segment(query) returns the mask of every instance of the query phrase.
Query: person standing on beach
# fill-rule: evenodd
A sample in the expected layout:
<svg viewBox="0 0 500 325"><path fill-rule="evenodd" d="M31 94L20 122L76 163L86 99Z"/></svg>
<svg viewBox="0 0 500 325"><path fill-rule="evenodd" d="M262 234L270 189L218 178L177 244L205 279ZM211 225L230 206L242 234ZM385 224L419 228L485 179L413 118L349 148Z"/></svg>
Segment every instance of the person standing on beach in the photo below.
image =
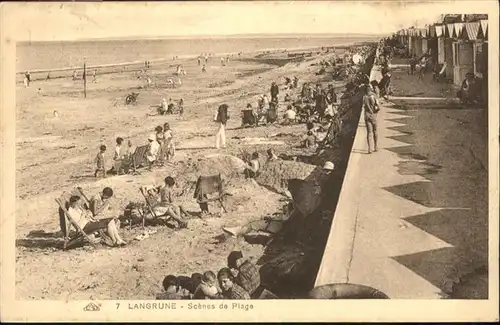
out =
<svg viewBox="0 0 500 325"><path fill-rule="evenodd" d="M327 106L326 97L326 93L319 87L317 87L315 97L315 109L318 114L319 118L320 123L324 117L326 108Z"/></svg>
<svg viewBox="0 0 500 325"><path fill-rule="evenodd" d="M372 89L369 85L365 85L365 94L363 97L363 107L366 127L367 129L367 135L368 153L371 154L372 152L370 142L371 134L373 134L374 148L375 153L378 149L377 142L378 138L377 129L377 122L376 120L378 111L380 110L377 100Z"/></svg>
<svg viewBox="0 0 500 325"><path fill-rule="evenodd" d="M102 177L106 177L105 166L105 161L104 154L106 151L106 147L105 145L101 145L99 151L94 160L94 162L96 165L95 174L94 172L94 177L97 177L99 173Z"/></svg>
<svg viewBox="0 0 500 325"><path fill-rule="evenodd" d="M382 76L383 76L378 85L380 90L380 96L387 100L388 99L390 83L391 79L391 74L389 69L383 68L382 71Z"/></svg>
<svg viewBox="0 0 500 325"><path fill-rule="evenodd" d="M219 106L217 114L216 122L219 123L219 127L217 132L216 135L216 147L218 150L222 144L223 149L224 148L226 147L225 126L226 127L227 120L229 119L228 110L228 106L227 104L223 104Z"/></svg>
<svg viewBox="0 0 500 325"><path fill-rule="evenodd" d="M271 101L278 102L279 87L277 86L276 82L272 82L271 89L270 88L271 97Z"/></svg>
<svg viewBox="0 0 500 325"><path fill-rule="evenodd" d="M97 70L98 69L94 69L92 75L93 79L92 82L94 83L96 82Z"/></svg>

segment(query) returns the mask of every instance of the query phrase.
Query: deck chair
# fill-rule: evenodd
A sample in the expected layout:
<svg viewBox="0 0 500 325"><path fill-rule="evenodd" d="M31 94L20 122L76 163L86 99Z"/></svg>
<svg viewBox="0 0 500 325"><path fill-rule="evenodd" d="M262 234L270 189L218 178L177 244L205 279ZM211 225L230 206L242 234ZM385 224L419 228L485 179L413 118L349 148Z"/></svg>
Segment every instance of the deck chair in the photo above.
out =
<svg viewBox="0 0 500 325"><path fill-rule="evenodd" d="M79 226L69 215L67 210L69 209L69 199L71 196L70 194L65 192L60 197L55 199L59 206L59 211L60 225L64 238L64 242L63 249L66 250L72 247L83 240L91 244L95 248L99 242L91 239L89 236L90 235L86 233ZM73 226L76 230L76 233L71 233L71 229Z"/></svg>
<svg viewBox="0 0 500 325"><path fill-rule="evenodd" d="M195 189L194 193L194 197L201 208L202 212L209 212L208 207L208 202L219 202L224 212L227 212L223 201L225 197L229 195L229 193L224 192L222 182L221 174L210 176L200 176L197 180ZM218 194L217 196L212 198L208 198L208 194L214 194L214 193Z"/></svg>
<svg viewBox="0 0 500 325"><path fill-rule="evenodd" d="M272 106L268 109L267 114L267 118L266 116L267 123L271 123L275 122L278 118L277 109L277 107L272 107Z"/></svg>
<svg viewBox="0 0 500 325"><path fill-rule="evenodd" d="M338 116L335 116L330 124L329 128L325 137L320 143L318 147L317 146L317 151L319 151L329 146L334 146L336 143L335 139L336 140L341 131L342 126L342 122L341 118L337 115Z"/></svg>
<svg viewBox="0 0 500 325"><path fill-rule="evenodd" d="M138 146L135 151L130 158L131 160L130 164L133 169L134 173L139 168L143 166L147 165L147 163L146 154L148 149L148 145L144 145L142 146Z"/></svg>
<svg viewBox="0 0 500 325"><path fill-rule="evenodd" d="M254 114L253 110L243 110L242 113L243 113L242 120L242 126L247 125L247 124L252 126L256 125L256 118Z"/></svg>

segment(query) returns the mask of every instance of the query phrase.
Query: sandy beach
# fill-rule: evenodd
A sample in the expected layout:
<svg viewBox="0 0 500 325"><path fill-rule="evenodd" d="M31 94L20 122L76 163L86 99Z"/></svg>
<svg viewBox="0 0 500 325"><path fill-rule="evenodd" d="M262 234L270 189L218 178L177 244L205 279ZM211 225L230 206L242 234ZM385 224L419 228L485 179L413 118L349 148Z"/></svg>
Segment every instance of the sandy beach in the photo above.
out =
<svg viewBox="0 0 500 325"><path fill-rule="evenodd" d="M149 74L154 84L149 88L136 90L145 84L134 72L126 71L98 75L95 83L89 77L87 98L83 98L83 81L64 78L33 82L29 88L17 87L17 167L16 264L16 299L151 299L161 288L161 281L168 274L186 275L207 270L216 271L226 263L226 255L237 248L256 261L264 262L265 247L259 244L251 244L242 239L229 238L220 242L221 227L241 225L280 212L285 201L283 196L235 174L245 154L274 148L277 154L304 155L304 149L299 148L300 138L305 132L305 124L287 126L273 125L241 129L240 111L249 103L255 106L258 95L268 93L272 80L281 86L280 101L285 97L284 77L299 76L300 82L331 83L340 89L346 81L333 81L326 75L316 75L319 61L331 57L331 53L324 52L300 61L278 66L249 56L235 57L224 67L217 56L211 58L204 74L194 58L179 59L175 64L154 64ZM133 241L140 229L123 230L123 237L131 243L124 248L101 248L94 250L85 247L61 251L62 238L58 237L59 223L55 198L77 186L81 186L88 196L97 194L105 185L116 189L111 214L121 214L128 201L141 201L140 186L150 184L161 185L163 177L171 175L177 178L179 188L189 188L199 175L207 175L219 173L228 179L227 190L232 194L227 203L228 211L222 218L190 219L188 230L173 230L167 227L159 227L156 234L143 241ZM113 176L100 180L95 180L93 160L101 143L107 146L107 161L111 161L116 137L120 136L132 141L135 146L146 144L147 137L156 126L169 122L174 132L177 151L172 164L138 175ZM214 110L222 103L228 103L230 118L227 128L228 148L220 150L214 149L214 136L217 127L213 120ZM163 98L177 100L183 97L185 110L182 120L177 115L157 116L155 107ZM182 77L182 85L174 89L165 87L165 81L173 76L177 64L181 64L187 74ZM179 199L195 216L199 208L189 192ZM137 105L124 105L124 99L131 92L140 92ZM301 88L288 92L295 98ZM284 110L287 106L282 103L279 109ZM333 160L340 159L330 152ZM37 278L30 277L36 272Z"/></svg>

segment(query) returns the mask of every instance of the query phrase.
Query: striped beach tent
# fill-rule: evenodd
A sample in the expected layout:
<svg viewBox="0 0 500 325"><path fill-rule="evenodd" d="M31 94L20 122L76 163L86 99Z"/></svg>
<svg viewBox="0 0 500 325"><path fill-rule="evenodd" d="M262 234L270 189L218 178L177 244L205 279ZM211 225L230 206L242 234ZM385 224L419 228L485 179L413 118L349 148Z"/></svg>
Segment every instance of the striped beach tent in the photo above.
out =
<svg viewBox="0 0 500 325"><path fill-rule="evenodd" d="M435 29L436 37L439 37L444 36L444 30L445 26L440 25L436 25L438 26L435 26Z"/></svg>
<svg viewBox="0 0 500 325"><path fill-rule="evenodd" d="M480 24L479 22L472 22L468 23L465 23L465 27L463 30L462 37L463 37L469 40L477 40L478 34L479 34Z"/></svg>
<svg viewBox="0 0 500 325"><path fill-rule="evenodd" d="M452 23L446 25L447 37L452 38L456 37L454 33L454 24Z"/></svg>
<svg viewBox="0 0 500 325"><path fill-rule="evenodd" d="M464 28L464 23L455 23L453 24L454 26L454 34L456 38L460 37L462 33L462 29Z"/></svg>
<svg viewBox="0 0 500 325"><path fill-rule="evenodd" d="M436 26L430 26L429 29L429 34L428 32L429 37L433 38L436 37Z"/></svg>
<svg viewBox="0 0 500 325"><path fill-rule="evenodd" d="M420 29L421 37L426 38L428 37L428 28L422 28Z"/></svg>
<svg viewBox="0 0 500 325"><path fill-rule="evenodd" d="M487 37L488 25L488 20L480 20L481 29L484 37L486 38Z"/></svg>

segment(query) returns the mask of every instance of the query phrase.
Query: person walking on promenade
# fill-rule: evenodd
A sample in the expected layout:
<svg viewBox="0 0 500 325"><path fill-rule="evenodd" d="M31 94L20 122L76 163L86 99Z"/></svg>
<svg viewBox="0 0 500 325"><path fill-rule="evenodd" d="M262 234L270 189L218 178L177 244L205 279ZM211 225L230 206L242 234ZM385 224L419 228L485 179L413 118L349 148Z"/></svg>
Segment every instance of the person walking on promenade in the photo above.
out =
<svg viewBox="0 0 500 325"><path fill-rule="evenodd" d="M223 149L224 147L225 149L226 145L225 129L227 121L229 119L228 110L228 106L227 104L223 104L219 106L216 119L215 119L219 126L218 130L216 134L216 147L218 150L222 144Z"/></svg>
<svg viewBox="0 0 500 325"><path fill-rule="evenodd" d="M375 97L373 90L369 85L365 85L365 94L363 97L363 107L365 120L365 124L367 129L367 135L368 153L371 154L372 152L370 142L371 134L373 134L374 148L375 153L378 149L377 142L378 138L377 129L377 122L376 120L378 111L380 110L377 99Z"/></svg>

